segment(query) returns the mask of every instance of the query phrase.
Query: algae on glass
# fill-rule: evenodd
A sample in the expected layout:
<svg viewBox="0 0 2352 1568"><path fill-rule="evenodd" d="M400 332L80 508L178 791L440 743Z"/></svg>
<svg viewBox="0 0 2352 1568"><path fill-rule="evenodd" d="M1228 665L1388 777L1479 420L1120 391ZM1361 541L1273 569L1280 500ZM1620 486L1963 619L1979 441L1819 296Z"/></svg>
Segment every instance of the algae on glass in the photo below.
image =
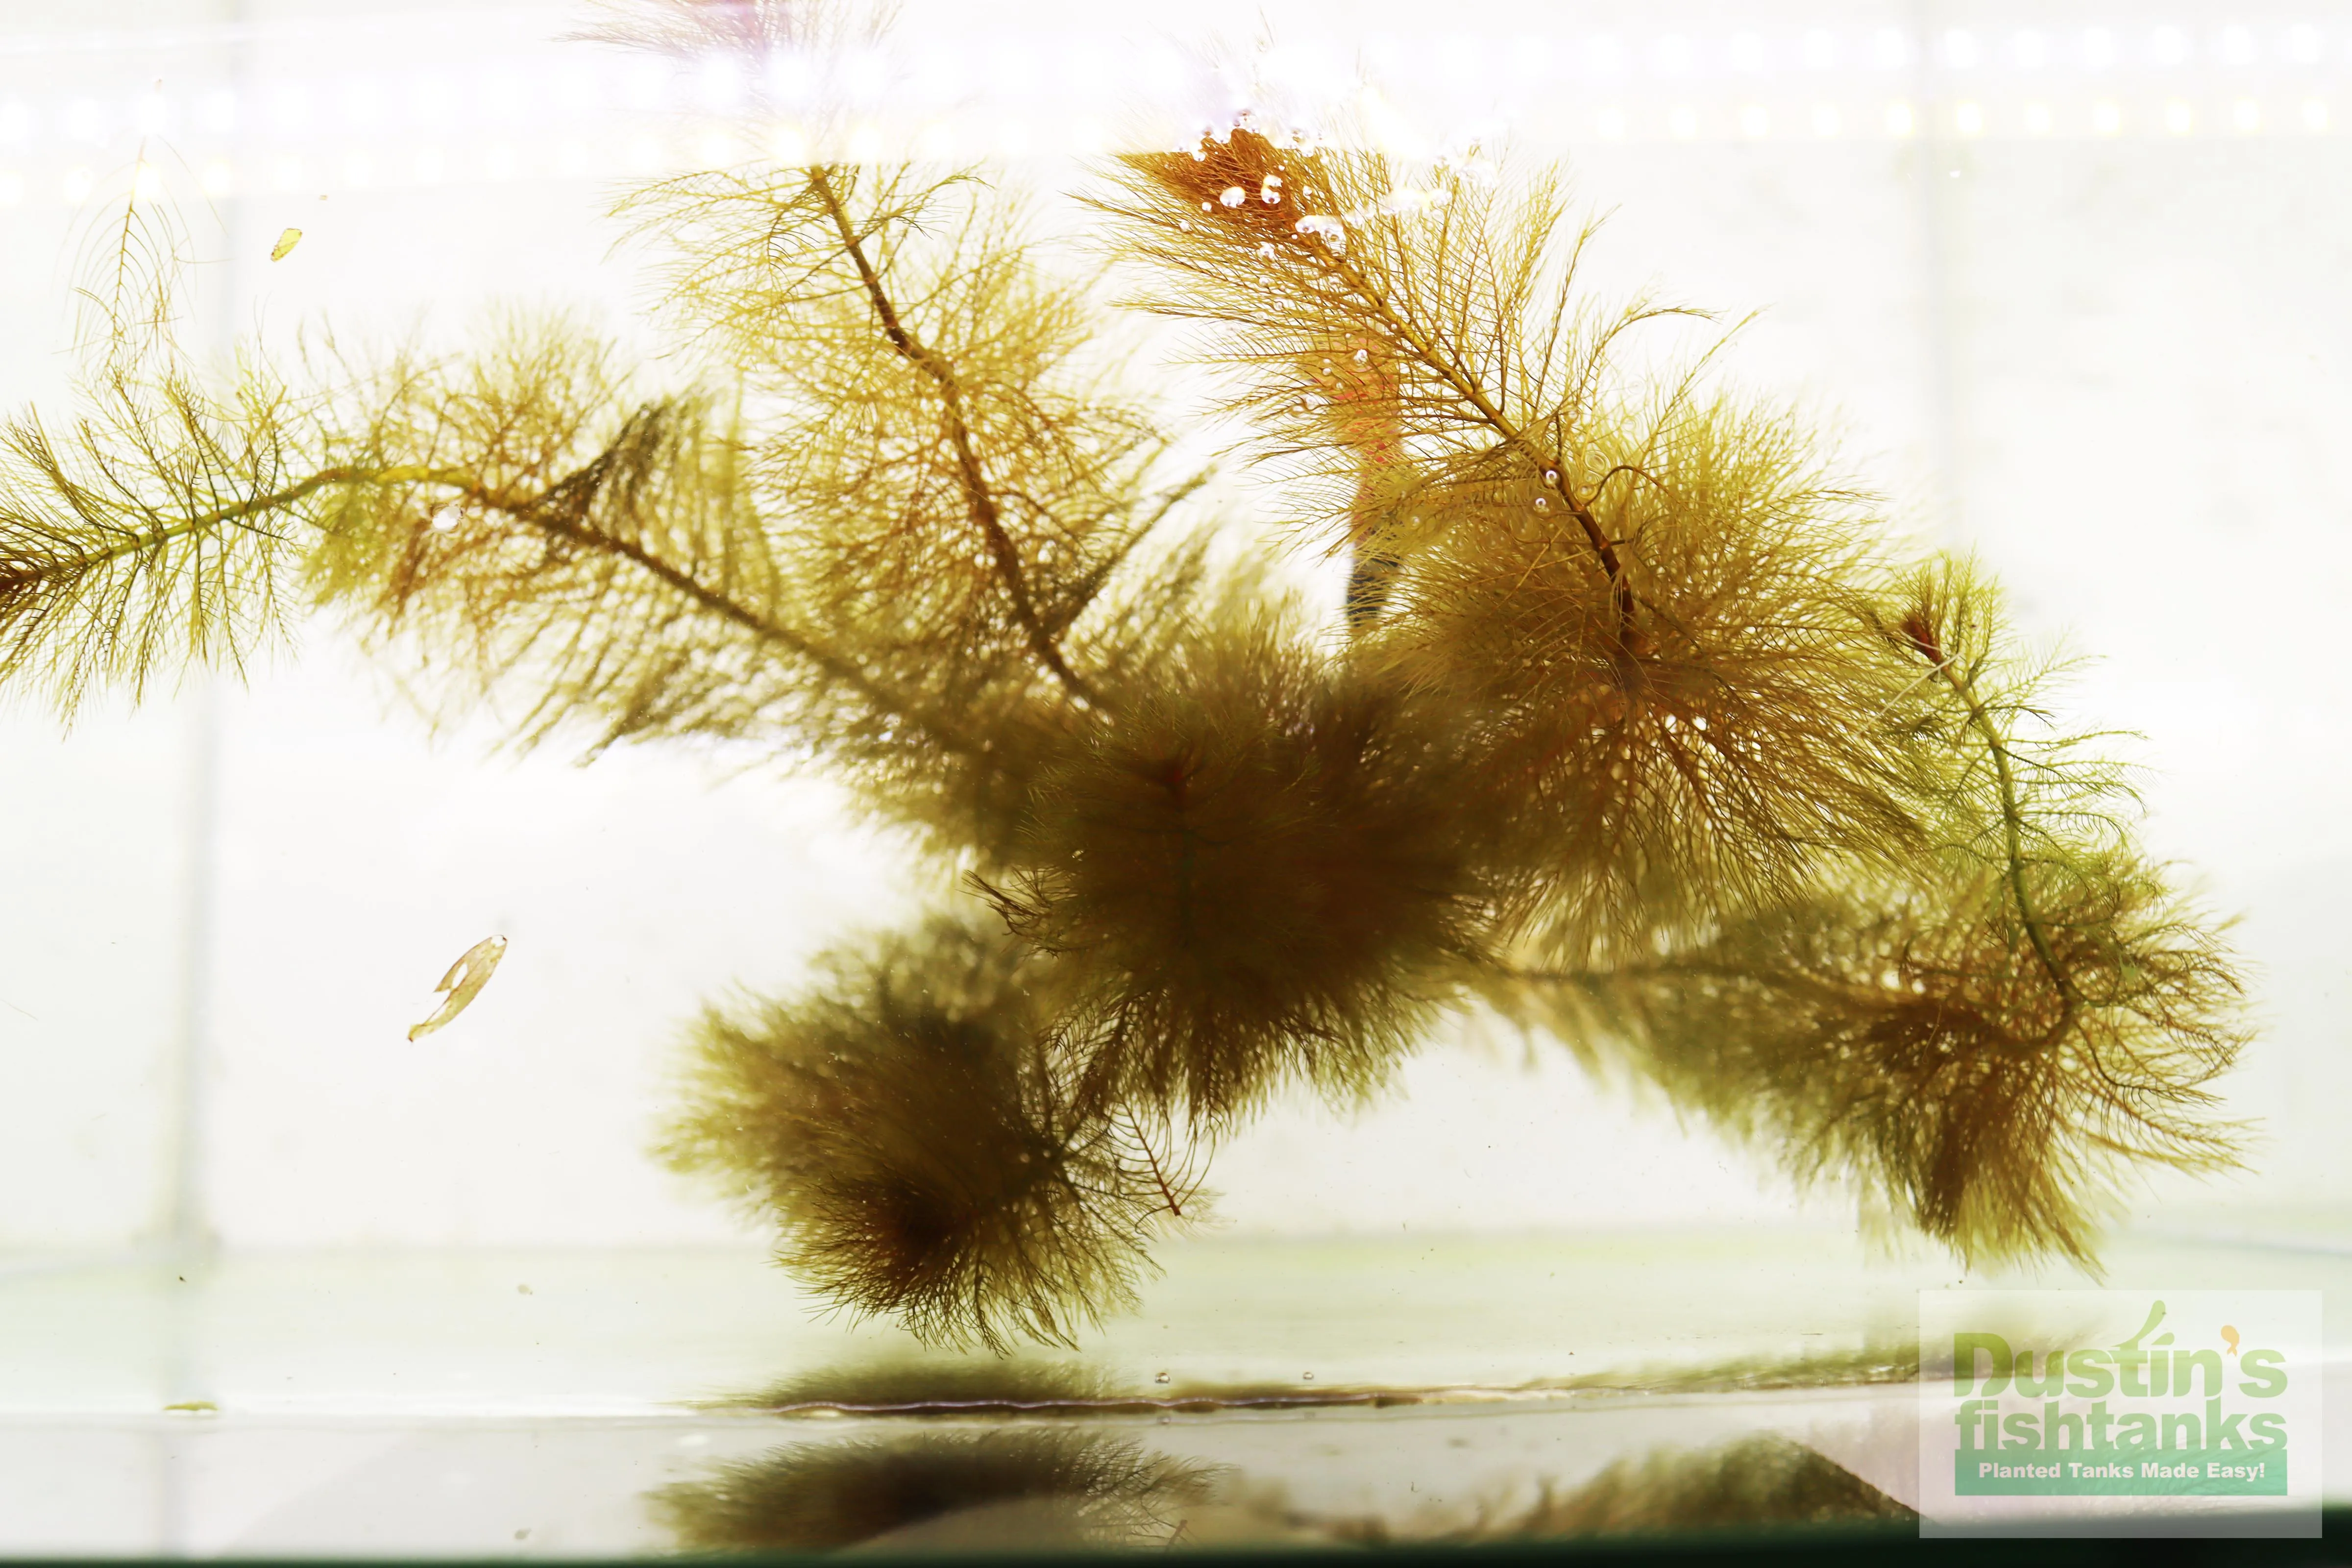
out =
<svg viewBox="0 0 2352 1568"><path fill-rule="evenodd" d="M1609 1070L1636 1073L1725 1132L1978 1261L2052 1254L2093 1262L2102 1217L2147 1169L2217 1170L2238 1156L2210 1087L2242 1047L2241 984L2217 925L2138 845L2126 774L2055 706L2053 661L2020 646L1979 567L1916 549L1798 415L1730 389L1712 352L1665 375L1625 347L1665 309L1599 303L1577 287L1580 228L1552 173L1388 158L1332 126L1244 116L1183 148L1111 160L1079 195L1094 271L1053 261L1042 205L987 170L839 162L747 164L646 183L617 204L659 300L628 340L571 315L509 315L482 324L469 353L194 363L175 336L182 247L169 210L133 202L92 285L80 406L19 414L0 439L0 682L66 716L100 687L145 692L193 666L236 667L290 615L324 607L445 704L505 698L521 740L584 749L718 738L843 782L961 889L909 930L845 936L805 993L710 1011L693 1030L694 1088L666 1147L773 1217L782 1262L845 1308L893 1317L934 1342L1070 1342L1131 1300L1154 1236L1201 1215L1213 1149L1286 1087L1350 1104L1379 1094L1449 1016L1486 1008ZM1291 520L1286 549L1346 557L1345 597L1320 608L1262 556L1211 548L1217 523L1176 454L1187 417L1119 372L1134 313L1181 318L1222 390L1213 417L1248 431L1227 467ZM669 0L628 13L604 33L656 49L823 52L858 24L796 3Z"/></svg>

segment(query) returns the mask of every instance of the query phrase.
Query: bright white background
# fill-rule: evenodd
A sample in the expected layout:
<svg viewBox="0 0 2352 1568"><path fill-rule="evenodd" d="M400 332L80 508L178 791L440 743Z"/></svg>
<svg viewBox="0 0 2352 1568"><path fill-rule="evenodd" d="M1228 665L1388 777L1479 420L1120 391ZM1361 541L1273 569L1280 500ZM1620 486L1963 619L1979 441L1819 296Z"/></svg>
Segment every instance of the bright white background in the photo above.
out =
<svg viewBox="0 0 2352 1568"><path fill-rule="evenodd" d="M1592 277L1761 316L1738 352L1739 375L1841 417L1853 455L1919 532L1985 552L2031 624L2101 657L2077 689L2084 714L2146 732L2157 844L2198 865L2263 969L2263 1033L2233 1091L2269 1138L2256 1178L2203 1191L2209 1226L2352 1199L2345 1037L2344 632L2352 416L2352 9L2225 5L1501 4L1454 14L1394 4L1124 6L923 0L849 77L856 146L1013 155L1019 176L1052 192L1076 178L1070 156L1227 107L1215 51L1436 144L1504 125L1523 155L1570 158L1584 200L1615 212ZM779 988L835 932L904 910L916 869L891 842L846 824L824 784L671 750L506 757L490 725L434 736L332 626L318 625L249 674L89 711L70 735L21 705L0 715L0 1248L82 1252L208 1234L232 1246L696 1243L750 1234L645 1155L668 1096L679 1023L733 986ZM585 301L623 313L635 296L601 209L622 177L758 150L779 128L744 117L759 83L557 40L582 15L561 7L418 9L365 3L0 4L0 400L61 415L75 256L147 149L205 258L198 334L459 332L482 300ZM1389 1106L1354 1119L1297 1107L1227 1149L1213 1175L1237 1229L1380 1231L1793 1217L1799 1207L1761 1165L1542 1054L1433 1048ZM401 1038L454 955L494 930L512 941L501 973L459 1025L414 1046ZM265 259L286 226L305 233L286 262Z"/></svg>

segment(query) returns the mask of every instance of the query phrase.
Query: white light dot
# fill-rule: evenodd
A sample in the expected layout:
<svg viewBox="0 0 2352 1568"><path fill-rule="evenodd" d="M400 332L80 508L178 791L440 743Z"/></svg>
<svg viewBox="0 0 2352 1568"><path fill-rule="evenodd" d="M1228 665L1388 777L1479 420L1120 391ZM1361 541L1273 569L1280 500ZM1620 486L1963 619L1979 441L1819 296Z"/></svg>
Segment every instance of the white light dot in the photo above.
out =
<svg viewBox="0 0 2352 1568"><path fill-rule="evenodd" d="M872 105L884 97L890 84L891 67L888 58L876 48L861 48L852 52L842 66L840 79L844 89L850 100L862 105ZM1002 71L1003 64L1021 65L1026 62L1021 50L1002 58L998 69Z"/></svg>
<svg viewBox="0 0 2352 1568"><path fill-rule="evenodd" d="M744 85L739 63L733 54L715 50L704 58L698 73L701 101L709 110L724 112L739 106L743 94Z"/></svg>
<svg viewBox="0 0 2352 1568"><path fill-rule="evenodd" d="M1741 110L1738 121L1743 133L1752 138L1763 137L1769 133L1770 127L1769 114L1762 106L1749 105Z"/></svg>
<svg viewBox="0 0 2352 1568"><path fill-rule="evenodd" d="M1912 106L1906 101L1898 100L1888 105L1885 116L1885 130L1890 136L1907 137L1913 134L1916 129L1916 116Z"/></svg>
<svg viewBox="0 0 2352 1568"><path fill-rule="evenodd" d="M437 147L425 147L415 154L412 164L413 174L417 183L428 185L438 184L445 177L446 164L444 153Z"/></svg>
<svg viewBox="0 0 2352 1568"><path fill-rule="evenodd" d="M1977 64L1979 57L1979 45L1973 34L1962 29L1951 29L1945 34L1943 41L1943 54L1946 63L1955 69L1967 69Z"/></svg>
<svg viewBox="0 0 2352 1568"><path fill-rule="evenodd" d="M153 203L163 195L163 184L161 173L151 164L142 162L137 165L132 184L133 194L136 200Z"/></svg>
<svg viewBox="0 0 2352 1568"><path fill-rule="evenodd" d="M2009 51L2018 66L2027 69L2039 68L2048 63L2049 47L2047 38L2040 31L2029 29L2012 35Z"/></svg>
<svg viewBox="0 0 2352 1568"><path fill-rule="evenodd" d="M2290 29L2287 36L2285 49L2288 59L2298 64L2315 64L2322 58L2324 48L2322 37L2318 29L2307 25L2300 25Z"/></svg>
<svg viewBox="0 0 2352 1568"><path fill-rule="evenodd" d="M2252 30L2242 26L2232 26L2223 29L2220 42L2220 51L2224 61L2233 67L2253 64L2259 54Z"/></svg>
<svg viewBox="0 0 2352 1568"><path fill-rule="evenodd" d="M723 131L707 132L698 139L696 149L696 159L702 168L714 170L726 168L735 162L735 144L732 137Z"/></svg>
<svg viewBox="0 0 2352 1568"><path fill-rule="evenodd" d="M1483 50L1476 40L1457 35L1443 38L1437 48L1437 65L1440 77L1456 87L1474 85L1486 74L1487 68Z"/></svg>
<svg viewBox="0 0 2352 1568"><path fill-rule="evenodd" d="M2174 135L2185 135L2193 131L2195 120L2193 108L2187 101L2173 100L2166 104L2163 113L2163 122L2167 131Z"/></svg>
<svg viewBox="0 0 2352 1568"><path fill-rule="evenodd" d="M1839 54L1838 40L1834 34L1825 29L1816 28L1807 33L1802 45L1801 58L1806 67L1815 69L1829 69L1836 65Z"/></svg>
<svg viewBox="0 0 2352 1568"><path fill-rule="evenodd" d="M270 110L271 121L278 131L285 134L296 134L303 130L309 118L309 105L307 94L299 87L289 86L279 89L272 97Z"/></svg>
<svg viewBox="0 0 2352 1568"><path fill-rule="evenodd" d="M457 93L455 79L443 72L424 78L410 106L415 123L431 128L446 127L456 116L457 111Z"/></svg>
<svg viewBox="0 0 2352 1568"><path fill-rule="evenodd" d="M1983 132L1985 122L1984 111L1979 104L1965 100L1955 108L1954 125L1958 134L1964 137L1976 137Z"/></svg>
<svg viewBox="0 0 2352 1568"><path fill-rule="evenodd" d="M2026 105L2021 117L2024 127L2029 134L2037 136L2047 135L2053 128L2053 120L2052 110L2046 103L2036 102Z"/></svg>
<svg viewBox="0 0 2352 1568"><path fill-rule="evenodd" d="M203 170L200 180L201 188L207 196L223 197L232 195L236 187L234 167L225 160L215 159L209 162Z"/></svg>
<svg viewBox="0 0 2352 1568"><path fill-rule="evenodd" d="M1900 29L1887 27L1877 30L1873 38L1872 61L1879 68L1888 70L1900 68L1908 63L1911 52L1908 38Z"/></svg>
<svg viewBox="0 0 2352 1568"><path fill-rule="evenodd" d="M2323 100L2312 99L2305 101L2302 107L2301 116L2306 129L2315 132L2326 131L2330 121L2329 107Z"/></svg>
<svg viewBox="0 0 2352 1568"><path fill-rule="evenodd" d="M2113 101L2102 100L2092 107L2092 125L2095 132L2101 135L2113 135L2120 131L2123 121L2121 107Z"/></svg>
<svg viewBox="0 0 2352 1568"><path fill-rule="evenodd" d="M384 102L381 87L373 81L361 81L350 85L342 94L340 106L341 118L347 126L364 129L378 124L383 117Z"/></svg>
<svg viewBox="0 0 2352 1568"><path fill-rule="evenodd" d="M271 167L273 187L281 192L289 192L298 189L303 183L304 169L300 158L289 156L277 159Z"/></svg>
<svg viewBox="0 0 2352 1568"><path fill-rule="evenodd" d="M778 123L771 129L767 140L767 153L770 157L782 163L798 165L807 161L807 142L799 126L788 121Z"/></svg>
<svg viewBox="0 0 2352 1568"><path fill-rule="evenodd" d="M1599 135L1604 140L1614 141L1622 139L1627 132L1627 116L1622 109L1612 108L1602 109L1596 117L1596 124Z"/></svg>
<svg viewBox="0 0 2352 1568"><path fill-rule="evenodd" d="M2156 65L2168 67L2180 64L2187 58L2189 51L2187 35L2179 27L2167 26L2156 29L2149 38L2148 56Z"/></svg>
<svg viewBox="0 0 2352 1568"><path fill-rule="evenodd" d="M1835 104L1821 103L1813 107L1811 117L1812 129L1817 136L1832 137L1839 135L1843 128L1843 114Z"/></svg>
<svg viewBox="0 0 2352 1568"><path fill-rule="evenodd" d="M60 182L60 192L65 202L73 205L79 205L88 199L93 187L94 181L90 171L84 167L76 167L66 172Z"/></svg>
<svg viewBox="0 0 2352 1568"><path fill-rule="evenodd" d="M2240 100L2232 106L2231 121L2234 129L2242 133L2252 133L2261 131L2261 105L2253 100Z"/></svg>
<svg viewBox="0 0 2352 1568"><path fill-rule="evenodd" d="M484 170L489 179L500 182L514 179L520 172L520 159L515 148L506 143L497 143L488 150L484 161Z"/></svg>
<svg viewBox="0 0 2352 1568"><path fill-rule="evenodd" d="M374 172L373 163L364 153L353 153L345 158L341 166L341 183L346 188L356 189L364 188L372 183Z"/></svg>
<svg viewBox="0 0 2352 1568"><path fill-rule="evenodd" d="M1669 132L1676 138L1686 140L1694 138L1698 134L1699 125L1697 111L1687 104L1675 106L1668 114Z"/></svg>
<svg viewBox="0 0 2352 1568"><path fill-rule="evenodd" d="M2118 50L2114 34L2105 28L2095 27L2085 30L2082 36L2082 54L2084 63L2093 69L2104 69L2115 63Z"/></svg>

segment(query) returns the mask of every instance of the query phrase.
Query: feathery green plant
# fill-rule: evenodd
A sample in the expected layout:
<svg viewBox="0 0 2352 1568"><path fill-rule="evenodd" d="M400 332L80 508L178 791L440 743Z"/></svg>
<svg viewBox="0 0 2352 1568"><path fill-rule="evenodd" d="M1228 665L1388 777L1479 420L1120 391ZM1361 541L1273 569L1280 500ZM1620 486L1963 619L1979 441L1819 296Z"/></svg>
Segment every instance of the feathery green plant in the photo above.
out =
<svg viewBox="0 0 2352 1568"><path fill-rule="evenodd" d="M1154 1237L1201 1214L1198 1173L1215 1143L1288 1087L1360 1102L1449 1014L1483 1005L1637 1076L1809 1181L1845 1186L1974 1260L2095 1254L2097 1222L2141 1172L2234 1161L2211 1087L2244 1045L2238 973L2216 927L2134 843L2132 795L2096 736L2069 737L1974 566L1912 554L1793 416L1724 392L1705 357L1662 381L1622 353L1626 333L1673 310L1594 308L1575 282L1581 232L1550 177L1510 183L1475 159L1423 169L1241 121L1180 151L1121 159L1089 198L1117 282L1050 270L1031 205L975 172L823 163L710 171L645 185L620 205L661 289L652 321L692 372L660 384L579 319L499 320L468 354L199 372L174 343L179 240L163 214L132 205L96 302L83 414L58 434L29 413L0 431L0 681L67 714L102 686L139 691L187 664L236 664L296 602L329 606L446 703L519 697L520 742L717 738L829 774L966 878L960 907L835 953L806 994L706 1016L669 1158L725 1174L782 1231L782 1259L835 1301L945 1342L1065 1342L1130 1299ZM1227 379L1221 408L1306 542L1349 558L1346 600L1324 618L1257 563L1215 567L1168 418L1116 374L1120 309L1183 318ZM839 29L804 4L662 0L634 36L661 47L791 47Z"/></svg>

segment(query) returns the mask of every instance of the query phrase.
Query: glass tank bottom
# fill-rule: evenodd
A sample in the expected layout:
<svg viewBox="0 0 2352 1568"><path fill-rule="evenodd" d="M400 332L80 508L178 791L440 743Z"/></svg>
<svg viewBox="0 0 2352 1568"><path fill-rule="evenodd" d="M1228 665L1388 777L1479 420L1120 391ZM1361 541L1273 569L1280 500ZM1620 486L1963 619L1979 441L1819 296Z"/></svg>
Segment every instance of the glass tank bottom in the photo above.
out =
<svg viewBox="0 0 2352 1568"><path fill-rule="evenodd" d="M1901 1520L1916 1492L1915 1293L1958 1281L1946 1261L1874 1262L1848 1235L1758 1229L1290 1241L1205 1237L1169 1248L1167 1273L1079 1352L1034 1351L1008 1359L925 1351L887 1326L834 1319L751 1250L372 1252L45 1260L0 1277L0 1552L127 1554L604 1555L730 1545L946 1548L1496 1540L1715 1522L1746 1526ZM2352 1305L2352 1249L2283 1223L2267 1233L2126 1235L2109 1251L2109 1283L2318 1289ZM2352 1431L2330 1434L2328 1501L2352 1497ZM2352 1387L2330 1366L2331 1409L2352 1408ZM2053 1273L1973 1284L2088 1284Z"/></svg>

